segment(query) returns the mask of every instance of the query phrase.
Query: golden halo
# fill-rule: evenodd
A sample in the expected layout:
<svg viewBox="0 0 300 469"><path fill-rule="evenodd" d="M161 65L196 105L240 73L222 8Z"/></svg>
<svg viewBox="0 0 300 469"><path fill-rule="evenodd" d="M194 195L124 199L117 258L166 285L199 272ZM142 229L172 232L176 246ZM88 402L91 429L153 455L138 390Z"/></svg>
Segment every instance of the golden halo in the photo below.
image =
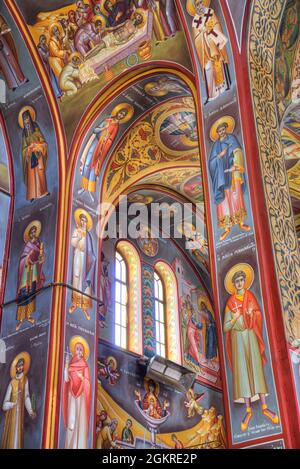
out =
<svg viewBox="0 0 300 469"><path fill-rule="evenodd" d="M157 86L158 82L149 82L144 86L144 90L148 95L153 96L164 96L168 94L170 92L167 90L163 90L153 91L153 87L154 88Z"/></svg>
<svg viewBox="0 0 300 469"><path fill-rule="evenodd" d="M192 16L194 16L198 13L196 13L196 9L194 5L194 0L187 0L186 5L186 9L188 13ZM205 7L209 7L210 3L210 0L203 0L203 3Z"/></svg>
<svg viewBox="0 0 300 469"><path fill-rule="evenodd" d="M235 127L235 119L231 116L224 116L215 121L210 130L210 136L211 140L215 142L219 137L217 132L217 128L222 124L223 124L227 125L227 129L226 129L228 133L232 133Z"/></svg>
<svg viewBox="0 0 300 469"><path fill-rule="evenodd" d="M19 112L18 117L18 122L20 127L23 128L24 128L23 118L23 114L27 111L28 111L31 117L32 121L35 121L36 117L36 113L33 107L31 106L23 106Z"/></svg>
<svg viewBox="0 0 300 469"><path fill-rule="evenodd" d="M183 224L179 224L177 227L178 232L182 234L186 237L188 237L191 235L196 235L196 228L193 224L185 222Z"/></svg>
<svg viewBox="0 0 300 469"><path fill-rule="evenodd" d="M197 302L200 309L201 302L203 302L206 306L207 308L213 316L214 318L214 313L210 302L208 298L206 296L202 295L200 295L197 300Z"/></svg>
<svg viewBox="0 0 300 469"><path fill-rule="evenodd" d="M106 363L110 363L109 362L113 363L112 371L116 371L117 369L117 360L112 356L110 356L106 358Z"/></svg>
<svg viewBox="0 0 300 469"><path fill-rule="evenodd" d="M107 0L101 0L100 7L101 10L103 14L107 17L109 15L109 11L107 11L104 5L105 5L105 1ZM111 0L111 3L114 5L116 2L116 0Z"/></svg>
<svg viewBox="0 0 300 469"><path fill-rule="evenodd" d="M155 385L155 387L154 394L157 398L159 394L159 383L154 381L154 380L149 378L145 378L144 381L144 387L146 391L146 392L150 392L149 389L149 381L152 381Z"/></svg>
<svg viewBox="0 0 300 469"><path fill-rule="evenodd" d="M75 353L75 348L76 344L80 344L83 346L84 352L84 356L85 360L88 360L90 350L87 340L82 337L78 335L71 337L69 344L70 351L74 357Z"/></svg>
<svg viewBox="0 0 300 469"><path fill-rule="evenodd" d="M15 378L16 374L16 368L17 362L21 359L25 360L24 361L24 375L26 375L28 371L30 366L31 360L30 356L28 352L21 352L15 357L11 364L10 371L10 375L12 379Z"/></svg>
<svg viewBox="0 0 300 469"><path fill-rule="evenodd" d="M95 15L92 20L93 23L95 24L96 21L100 21L102 25L103 30L106 26L106 21L104 17L100 15Z"/></svg>
<svg viewBox="0 0 300 469"><path fill-rule="evenodd" d="M249 264L245 263L239 263L232 267L227 273L224 281L224 285L226 290L229 294L233 294L237 292L232 282L232 277L233 279L234 274L240 271L244 271L246 275L244 289L247 290L250 288L253 282L254 278L254 273L253 269Z"/></svg>
<svg viewBox="0 0 300 469"><path fill-rule="evenodd" d="M36 236L39 237L41 232L42 228L41 222L38 220L34 220L28 225L24 231L23 237L24 241L24 242L28 242L30 238L29 235L29 233L32 227L36 227L37 231Z"/></svg>
<svg viewBox="0 0 300 469"><path fill-rule="evenodd" d="M91 230L93 226L93 222L92 218L88 212L86 210L82 209L76 209L75 213L74 214L74 218L77 225L78 226L80 226L80 216L83 215L87 218L87 230L89 231Z"/></svg>
<svg viewBox="0 0 300 469"><path fill-rule="evenodd" d="M143 18L143 20L141 24L137 25L137 29L139 29L143 28L146 22L146 16L144 10L140 8L137 8L133 13L131 17L132 20L136 15L136 14L140 14Z"/></svg>
<svg viewBox="0 0 300 469"><path fill-rule="evenodd" d="M63 30L61 24L59 22L56 22L52 23L49 29L49 33L50 37L52 36L54 27L57 27L59 30L61 35L63 34Z"/></svg>
<svg viewBox="0 0 300 469"><path fill-rule="evenodd" d="M82 58L79 52L73 52L69 57L68 61L70 62L68 63L72 62L73 58L77 57L78 58L79 58L82 63Z"/></svg>
<svg viewBox="0 0 300 469"><path fill-rule="evenodd" d="M128 103L120 103L113 109L111 113L112 117L115 117L119 111L124 110L128 111L127 112L126 116L122 119L118 120L120 124L128 122L132 117L134 114L134 107Z"/></svg>

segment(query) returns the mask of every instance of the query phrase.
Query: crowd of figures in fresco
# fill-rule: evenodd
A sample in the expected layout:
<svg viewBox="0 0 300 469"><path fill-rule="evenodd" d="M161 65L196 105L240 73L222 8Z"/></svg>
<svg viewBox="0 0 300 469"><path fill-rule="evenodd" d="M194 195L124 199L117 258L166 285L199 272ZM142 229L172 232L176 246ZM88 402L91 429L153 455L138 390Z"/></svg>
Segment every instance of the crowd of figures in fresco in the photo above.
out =
<svg viewBox="0 0 300 469"><path fill-rule="evenodd" d="M97 79L100 73L104 72L108 82L113 76L110 68L133 53L135 62L144 61L150 59L152 54L152 41L153 33L156 44L174 36L179 26L174 3L170 1L142 0L111 1L91 0L86 2L79 0L72 5L46 14L40 13L33 29L36 36L38 31L44 31L38 38L37 47L52 84L56 97L60 98L64 95L73 95L85 84Z"/></svg>

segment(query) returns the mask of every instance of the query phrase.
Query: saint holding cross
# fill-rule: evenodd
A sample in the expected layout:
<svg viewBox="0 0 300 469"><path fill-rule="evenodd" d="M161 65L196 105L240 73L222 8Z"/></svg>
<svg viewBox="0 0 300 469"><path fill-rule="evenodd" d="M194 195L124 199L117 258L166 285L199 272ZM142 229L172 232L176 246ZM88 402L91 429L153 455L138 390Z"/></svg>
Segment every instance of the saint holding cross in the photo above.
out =
<svg viewBox="0 0 300 469"><path fill-rule="evenodd" d="M227 37L224 35L220 21L212 8L209 8L210 0L187 0L187 11L194 17L192 23L193 33L193 37L198 58L205 84L207 96L205 104L209 101L214 100L224 92L230 89L231 82L228 57L226 49L226 45L228 41Z"/></svg>
<svg viewBox="0 0 300 469"><path fill-rule="evenodd" d="M265 345L263 335L263 320L261 310L255 296L249 289L254 279L254 273L252 267L248 264L237 264L230 269L225 278L225 288L231 295L226 304L225 311L224 325L223 327L226 338L226 347L227 357L232 373L232 385L234 402L239 403L244 403L246 406L246 413L241 423L241 429L243 432L247 430L251 419L253 415L252 402L260 400L262 413L266 417L275 425L279 422L278 416L267 407L266 398L268 394L268 387L266 382L264 369L267 362L265 351Z"/></svg>

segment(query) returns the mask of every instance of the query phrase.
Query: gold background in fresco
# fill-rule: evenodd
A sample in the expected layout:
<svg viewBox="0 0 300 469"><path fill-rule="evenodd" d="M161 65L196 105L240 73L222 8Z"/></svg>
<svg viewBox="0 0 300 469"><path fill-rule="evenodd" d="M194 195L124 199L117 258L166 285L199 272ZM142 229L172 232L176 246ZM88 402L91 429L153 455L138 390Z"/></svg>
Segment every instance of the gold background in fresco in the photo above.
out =
<svg viewBox="0 0 300 469"><path fill-rule="evenodd" d="M252 4L251 18L249 28L249 69L252 88L252 96L256 121L257 134L264 185L266 199L269 215L270 226L273 244L275 262L283 307L287 339L290 344L296 345L300 343L300 301L299 297L300 279L300 258L290 197L281 136L277 117L274 90L276 40L285 4L285 0L254 0Z"/></svg>
<svg viewBox="0 0 300 469"><path fill-rule="evenodd" d="M161 116L167 117L175 112L195 112L193 99L188 97L169 101L153 111L136 124L132 128L113 155L108 167L103 183L104 190L103 199L106 201L115 196L116 192L120 190L123 192L130 186L151 173L157 173L168 168L180 168L188 166L195 166L200 176L200 161L199 148L192 147L188 150L178 151L173 151L169 149L160 141L159 130L161 123Z"/></svg>

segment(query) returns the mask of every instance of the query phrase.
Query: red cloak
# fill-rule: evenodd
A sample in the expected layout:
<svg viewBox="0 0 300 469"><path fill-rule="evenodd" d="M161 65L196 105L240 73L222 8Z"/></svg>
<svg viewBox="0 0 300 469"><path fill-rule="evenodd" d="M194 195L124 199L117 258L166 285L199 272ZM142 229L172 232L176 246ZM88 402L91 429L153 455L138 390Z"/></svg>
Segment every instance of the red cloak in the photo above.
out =
<svg viewBox="0 0 300 469"><path fill-rule="evenodd" d="M232 295L227 302L226 306L232 311L235 311L238 305L244 320L245 327L248 329L253 329L255 333L257 338L262 360L263 365L265 365L267 361L265 353L265 343L264 345L262 326L263 325L262 318L262 314L258 303L254 295L251 291L246 290L244 295L243 302L238 299L236 295ZM232 369L232 358L231 335L231 331L226 332L226 350L230 366ZM247 310L253 309L252 315L247 314Z"/></svg>
<svg viewBox="0 0 300 469"><path fill-rule="evenodd" d="M89 425L90 414L91 396L91 388L90 373L89 368L87 362L83 359L78 359L75 355L72 359L69 365L68 370L69 382L64 382L63 403L63 412L65 427L67 427L68 421L68 405L69 391L74 398L78 398L83 392L85 404L87 419L87 429ZM78 372L83 374L83 380L81 380L77 374Z"/></svg>

